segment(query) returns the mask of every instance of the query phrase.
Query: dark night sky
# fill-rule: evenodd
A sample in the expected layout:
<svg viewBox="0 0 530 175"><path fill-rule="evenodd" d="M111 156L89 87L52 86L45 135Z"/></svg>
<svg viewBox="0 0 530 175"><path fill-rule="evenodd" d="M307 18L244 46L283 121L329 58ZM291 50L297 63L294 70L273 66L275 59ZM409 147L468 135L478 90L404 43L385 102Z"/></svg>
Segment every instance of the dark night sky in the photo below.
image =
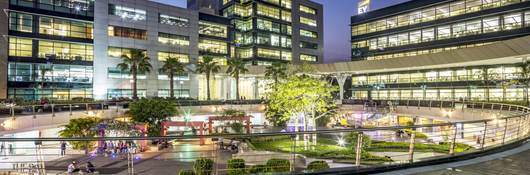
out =
<svg viewBox="0 0 530 175"><path fill-rule="evenodd" d="M349 27L350 17L356 14L358 0L312 0L314 1L323 4L324 8L324 45L325 62L331 62L350 61L350 50L351 46L349 41L351 36ZM409 0L372 0L371 10L373 10L408 1ZM186 7L186 0L151 0L154 1L182 7Z"/></svg>

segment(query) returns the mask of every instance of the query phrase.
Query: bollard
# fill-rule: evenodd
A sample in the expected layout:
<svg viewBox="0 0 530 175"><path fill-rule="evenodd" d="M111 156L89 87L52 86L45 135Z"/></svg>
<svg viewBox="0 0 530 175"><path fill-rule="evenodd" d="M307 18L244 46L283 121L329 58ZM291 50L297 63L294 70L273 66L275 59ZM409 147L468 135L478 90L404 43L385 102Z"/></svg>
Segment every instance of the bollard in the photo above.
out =
<svg viewBox="0 0 530 175"><path fill-rule="evenodd" d="M55 113L54 106L56 105L52 104L51 103L52 117L55 117Z"/></svg>
<svg viewBox="0 0 530 175"><path fill-rule="evenodd" d="M72 104L69 104L69 115L72 116L73 115L72 110Z"/></svg>
<svg viewBox="0 0 530 175"><path fill-rule="evenodd" d="M36 110L35 105L32 105L32 108L33 118L36 119Z"/></svg>
<svg viewBox="0 0 530 175"><path fill-rule="evenodd" d="M487 126L487 121L485 121L484 124L484 128L482 140L481 145L481 149L484 149L485 145L486 138Z"/></svg>
<svg viewBox="0 0 530 175"><path fill-rule="evenodd" d="M456 153L454 152L456 145L456 139L458 130L456 122L453 126L454 127L452 139L450 147L449 154L453 155Z"/></svg>

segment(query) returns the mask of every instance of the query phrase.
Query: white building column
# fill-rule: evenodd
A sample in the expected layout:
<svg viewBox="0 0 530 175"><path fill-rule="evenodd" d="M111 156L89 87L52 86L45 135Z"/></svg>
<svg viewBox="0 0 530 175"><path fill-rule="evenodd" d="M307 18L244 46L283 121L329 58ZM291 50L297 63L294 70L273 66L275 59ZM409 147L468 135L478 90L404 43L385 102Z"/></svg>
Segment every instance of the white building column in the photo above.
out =
<svg viewBox="0 0 530 175"><path fill-rule="evenodd" d="M346 74L337 74L336 77L337 81L339 85L340 98L341 102L344 98L344 91L345 93L344 86L346 81L348 77L348 75Z"/></svg>

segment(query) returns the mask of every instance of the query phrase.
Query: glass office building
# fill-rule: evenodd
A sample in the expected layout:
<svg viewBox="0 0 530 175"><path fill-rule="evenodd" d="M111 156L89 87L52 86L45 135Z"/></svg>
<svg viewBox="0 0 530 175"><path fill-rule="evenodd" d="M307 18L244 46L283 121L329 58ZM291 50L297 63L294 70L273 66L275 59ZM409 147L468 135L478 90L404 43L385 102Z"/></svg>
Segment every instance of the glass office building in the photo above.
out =
<svg viewBox="0 0 530 175"><path fill-rule="evenodd" d="M60 100L65 100L79 98L93 98L92 90L94 50L93 42L94 34L94 0L64 0L59 3L53 1L9 0L0 4L7 14L6 31L0 30L1 35L5 36L5 51L0 52L7 60L7 66L0 68L5 70L7 79L7 98L21 98L33 100L44 98Z"/></svg>
<svg viewBox="0 0 530 175"><path fill-rule="evenodd" d="M223 16L230 18L235 30L230 34L233 38L232 45L236 46L232 54L239 58L243 58L255 65L269 65L273 62L289 62L298 63L302 62L319 63L323 63L323 10L322 5L311 1L303 0L223 0L221 11Z"/></svg>
<svg viewBox="0 0 530 175"><path fill-rule="evenodd" d="M359 99L369 99L396 100L400 99L421 100L465 100L488 101L521 101L527 98L524 87L519 80L523 78L522 64L529 58L525 55L512 55L508 57L489 58L473 63L465 60L484 56L480 53L488 53L495 47L501 49L505 41L527 37L530 33L530 1L526 0L414 0L351 17L352 61L362 63L401 63L401 68L391 68L387 70L369 71L362 71L355 73L352 77L351 88L352 98ZM430 66L439 61L438 66L408 67L414 62L420 62ZM451 62L457 62L460 64L447 64ZM468 52L473 54L462 54Z"/></svg>

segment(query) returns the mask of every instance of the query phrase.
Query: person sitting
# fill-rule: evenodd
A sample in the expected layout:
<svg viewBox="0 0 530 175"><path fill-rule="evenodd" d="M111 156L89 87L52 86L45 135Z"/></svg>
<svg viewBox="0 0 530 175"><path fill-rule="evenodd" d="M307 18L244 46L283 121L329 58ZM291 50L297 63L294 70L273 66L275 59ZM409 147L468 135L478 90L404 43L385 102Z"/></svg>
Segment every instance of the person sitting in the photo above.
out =
<svg viewBox="0 0 530 175"><path fill-rule="evenodd" d="M89 173L94 173L95 171L95 166L89 161L88 163L87 161L86 168L86 172Z"/></svg>

